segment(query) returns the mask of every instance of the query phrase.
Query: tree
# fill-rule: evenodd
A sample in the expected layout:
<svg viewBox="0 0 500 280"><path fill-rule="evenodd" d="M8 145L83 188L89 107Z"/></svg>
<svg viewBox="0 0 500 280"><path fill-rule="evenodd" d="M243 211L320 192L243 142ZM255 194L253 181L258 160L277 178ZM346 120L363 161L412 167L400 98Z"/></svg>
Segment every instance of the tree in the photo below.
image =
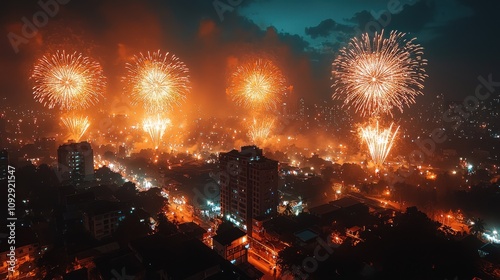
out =
<svg viewBox="0 0 500 280"><path fill-rule="evenodd" d="M106 151L103 156L105 160L109 160L108 161L116 159L115 158L115 154L111 151Z"/></svg>
<svg viewBox="0 0 500 280"><path fill-rule="evenodd" d="M307 256L300 247L294 246L285 248L278 253L277 265L280 269L282 271L282 275L288 274L292 274L294 276L299 277L298 270L302 270L302 264L304 260Z"/></svg>
<svg viewBox="0 0 500 280"><path fill-rule="evenodd" d="M330 183L336 178L335 175L335 171L333 166L327 166L321 170L321 176L322 178L325 182Z"/></svg>
<svg viewBox="0 0 500 280"><path fill-rule="evenodd" d="M119 223L118 226L112 236L123 246L127 246L130 241L143 237L153 232L148 223L150 221L143 216L139 214L138 211L134 211L126 216L124 220Z"/></svg>
<svg viewBox="0 0 500 280"><path fill-rule="evenodd" d="M167 202L167 199L162 196L160 188L152 188L144 192L139 193L134 201L136 206L139 208L142 208L152 216L161 211Z"/></svg>
<svg viewBox="0 0 500 280"><path fill-rule="evenodd" d="M290 204L291 203L288 203L285 208L283 212L283 214L289 216L293 214L293 209Z"/></svg>
<svg viewBox="0 0 500 280"><path fill-rule="evenodd" d="M56 246L43 254L41 258L37 259L36 264L36 276L40 279L59 279L55 276L63 276L66 272L66 271L74 266L73 260L71 260L66 252L65 248L60 246Z"/></svg>
<svg viewBox="0 0 500 280"><path fill-rule="evenodd" d="M158 225L157 228L158 232L164 235L170 235L174 233L178 232L178 230L177 226L173 223L169 221L163 212L159 212L157 216Z"/></svg>
<svg viewBox="0 0 500 280"><path fill-rule="evenodd" d="M134 183L130 182L125 182L121 187L116 190L114 196L119 200L123 202L124 201L131 201L135 199L138 192Z"/></svg>
<svg viewBox="0 0 500 280"><path fill-rule="evenodd" d="M363 181L366 176L366 175L365 171L361 168L361 166L356 164L350 163L344 163L341 168L341 174L342 172L341 179L346 182L344 183L351 184L355 184L359 181Z"/></svg>
<svg viewBox="0 0 500 280"><path fill-rule="evenodd" d="M478 237L480 237L483 232L484 234L486 223L480 218L476 218L478 219L474 219L468 226L470 232Z"/></svg>
<svg viewBox="0 0 500 280"><path fill-rule="evenodd" d="M96 179L102 183L114 183L119 185L124 183L124 179L123 179L121 174L112 171L109 167L105 166L103 166L95 171L95 175Z"/></svg>

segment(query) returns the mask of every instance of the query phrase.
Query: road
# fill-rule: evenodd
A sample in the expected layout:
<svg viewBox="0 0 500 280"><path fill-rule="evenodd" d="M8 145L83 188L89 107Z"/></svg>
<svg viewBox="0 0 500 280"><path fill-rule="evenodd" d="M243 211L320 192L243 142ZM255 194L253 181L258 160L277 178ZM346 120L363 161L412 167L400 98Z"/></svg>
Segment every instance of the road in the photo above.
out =
<svg viewBox="0 0 500 280"><path fill-rule="evenodd" d="M263 280L273 280L278 279L273 276L273 271L269 264L261 259L261 260L256 259L253 254L249 252L248 255L248 262L258 269L259 270L264 273Z"/></svg>

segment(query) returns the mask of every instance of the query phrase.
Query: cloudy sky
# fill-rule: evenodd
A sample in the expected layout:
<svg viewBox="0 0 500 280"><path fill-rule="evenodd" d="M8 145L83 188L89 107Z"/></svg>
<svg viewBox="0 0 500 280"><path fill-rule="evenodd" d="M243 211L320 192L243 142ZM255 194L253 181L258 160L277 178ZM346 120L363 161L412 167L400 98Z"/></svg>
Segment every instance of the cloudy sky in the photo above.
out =
<svg viewBox="0 0 500 280"><path fill-rule="evenodd" d="M493 80L500 80L500 16L500 1L436 0L232 0L149 0L99 1L59 0L58 8L48 20L33 32L22 35L27 21L33 22L33 16L44 12L38 1L4 1L0 16L3 36L0 45L0 70L1 96L7 97L7 102L14 104L25 103L34 105L29 78L30 70L38 58L57 49L80 52L93 57L103 65L108 81L106 98L116 98L122 94L121 78L124 74L124 65L136 53L159 50L173 52L186 63L190 70L193 85L192 98L196 103L217 105L226 100L225 91L227 73L233 63L246 56L264 54L272 56L282 68L295 94L311 101L327 100L331 97L330 79L331 63L341 47L360 32L380 30L397 30L407 33L425 48L425 55L429 62L427 69L429 77L425 84L423 102L441 92L450 100L460 100L474 92L479 75L493 74ZM40 0L52 3L57 0Z"/></svg>

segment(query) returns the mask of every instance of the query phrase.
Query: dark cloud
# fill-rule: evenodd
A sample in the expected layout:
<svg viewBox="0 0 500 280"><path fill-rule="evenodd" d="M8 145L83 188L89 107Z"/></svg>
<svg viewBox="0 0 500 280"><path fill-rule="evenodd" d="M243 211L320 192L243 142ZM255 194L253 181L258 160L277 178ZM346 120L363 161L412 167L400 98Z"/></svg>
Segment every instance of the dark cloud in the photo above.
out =
<svg viewBox="0 0 500 280"><path fill-rule="evenodd" d="M397 29L403 32L418 32L424 29L426 25L432 22L436 13L435 4L435 0L419 0L412 4L403 4L401 7L401 11L397 13L392 13L387 9L376 12L364 10L357 13L350 18L346 19L346 21L353 23L357 28L363 32L371 32L383 29Z"/></svg>
<svg viewBox="0 0 500 280"><path fill-rule="evenodd" d="M436 6L435 1L420 1L412 5L404 5L402 10L400 13L392 15L390 17L389 25L396 27L401 31L406 32L419 32L423 30L428 24L433 22L435 18L436 12Z"/></svg>
<svg viewBox="0 0 500 280"><path fill-rule="evenodd" d="M469 16L453 20L446 24L434 27L430 31L434 36L430 41L425 42L426 54L429 60L429 70L428 89L433 92L442 92L449 99L462 101L465 95L473 95L478 82L478 75L485 77L492 73L493 81L500 81L500 56L497 52L500 48L500 30L495 27L500 26L500 19L497 14L500 9L500 1L459 1L464 5L472 9L473 13Z"/></svg>
<svg viewBox="0 0 500 280"><path fill-rule="evenodd" d="M346 25L340 24L336 22L332 19L326 19L316 26L312 27L306 27L304 32L312 38L315 39L319 37L326 37L330 35L331 33L336 32L348 32L352 30L352 27Z"/></svg>
<svg viewBox="0 0 500 280"><path fill-rule="evenodd" d="M356 13L350 18L346 19L346 21L353 23L358 27L363 27L368 23L372 21L376 20L370 12L366 10L362 10L362 11Z"/></svg>

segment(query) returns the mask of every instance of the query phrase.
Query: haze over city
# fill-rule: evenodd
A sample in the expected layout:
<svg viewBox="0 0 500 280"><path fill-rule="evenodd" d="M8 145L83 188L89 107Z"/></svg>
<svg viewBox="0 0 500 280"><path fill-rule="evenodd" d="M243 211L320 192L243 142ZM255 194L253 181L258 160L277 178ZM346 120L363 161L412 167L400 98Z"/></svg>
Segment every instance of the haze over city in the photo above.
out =
<svg viewBox="0 0 500 280"><path fill-rule="evenodd" d="M495 1L427 0L287 1L283 0L111 1L42 0L38 1L6 1L0 15L4 39L0 41L0 179L6 203L2 216L7 225L0 233L0 276L10 279L500 279L499 195L500 85L499 3Z"/></svg>

